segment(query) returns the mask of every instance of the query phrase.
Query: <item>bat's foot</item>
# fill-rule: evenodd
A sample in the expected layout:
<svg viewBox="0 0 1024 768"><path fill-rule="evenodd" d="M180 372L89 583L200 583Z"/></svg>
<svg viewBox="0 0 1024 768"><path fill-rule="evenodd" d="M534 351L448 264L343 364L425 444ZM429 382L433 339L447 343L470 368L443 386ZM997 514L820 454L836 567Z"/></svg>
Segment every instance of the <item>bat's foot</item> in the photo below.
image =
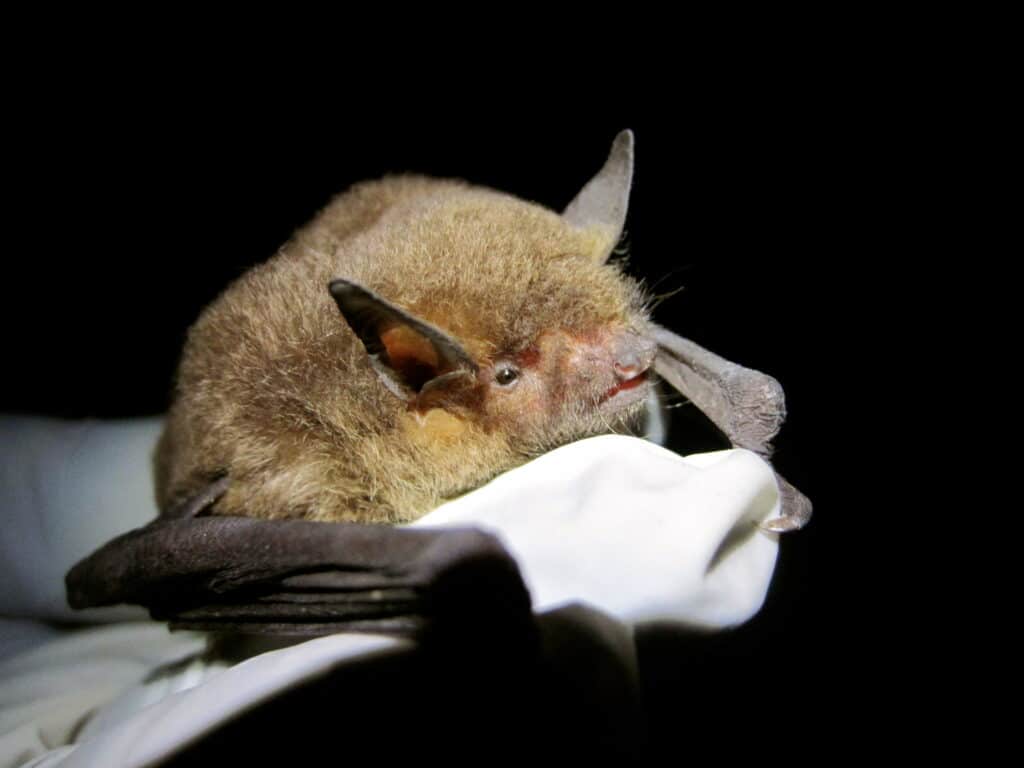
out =
<svg viewBox="0 0 1024 768"><path fill-rule="evenodd" d="M782 476L777 474L777 478L781 497L781 516L764 522L760 526L763 530L780 533L798 530L804 527L811 519L813 507L809 499L785 480Z"/></svg>
<svg viewBox="0 0 1024 768"><path fill-rule="evenodd" d="M162 516L166 519L191 519L199 516L217 501L227 490L230 484L228 476L224 475L205 486L193 495L175 504L163 512Z"/></svg>

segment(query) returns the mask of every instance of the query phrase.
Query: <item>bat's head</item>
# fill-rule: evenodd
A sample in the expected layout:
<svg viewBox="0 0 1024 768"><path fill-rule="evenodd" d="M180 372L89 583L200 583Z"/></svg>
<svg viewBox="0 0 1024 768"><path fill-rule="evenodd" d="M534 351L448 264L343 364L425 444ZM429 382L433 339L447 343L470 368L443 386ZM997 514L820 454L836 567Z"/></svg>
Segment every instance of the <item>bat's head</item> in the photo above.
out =
<svg viewBox="0 0 1024 768"><path fill-rule="evenodd" d="M622 430L642 412L654 352L641 289L610 257L622 231L632 171L632 134L618 136L606 165L561 214L499 192L453 181L401 176L355 186L330 204L271 260L246 273L209 306L190 331L178 377L177 397L157 453L157 489L162 507L193 494L213 477L228 475L231 484L216 506L220 513L275 517L294 514L321 519L374 521L412 519L447 498L552 447L592 434Z"/></svg>
<svg viewBox="0 0 1024 768"><path fill-rule="evenodd" d="M647 375L657 349L650 337L642 291L609 257L622 232L632 169L632 135L626 131L617 138L607 163L561 215L501 193L453 184L444 194L433 195L401 211L401 227L380 227L366 245L366 260L375 263L373 288L352 279L336 279L328 286L345 320L362 342L381 387L406 406L410 428L432 438L458 437L462 445L472 445L471 433L497 435L518 455L532 455L579 437L623 429L641 413L649 386Z"/></svg>

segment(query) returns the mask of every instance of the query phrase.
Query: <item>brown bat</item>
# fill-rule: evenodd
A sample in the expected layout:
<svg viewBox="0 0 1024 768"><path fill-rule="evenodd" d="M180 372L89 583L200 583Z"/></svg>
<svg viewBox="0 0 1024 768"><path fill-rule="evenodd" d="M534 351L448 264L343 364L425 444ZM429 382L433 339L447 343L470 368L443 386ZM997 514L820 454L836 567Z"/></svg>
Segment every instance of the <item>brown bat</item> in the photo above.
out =
<svg viewBox="0 0 1024 768"><path fill-rule="evenodd" d="M660 346L670 384L681 387L680 338L651 324L643 289L609 258L622 232L632 174L633 136L627 130L617 137L606 165L561 214L506 194L456 181L402 175L360 184L336 198L268 261L242 276L206 309L190 331L178 372L176 396L157 450L156 483L159 506L166 511L214 494L213 514L355 522L406 522L551 448L589 435L631 429L642 413L652 380L649 374ZM780 399L782 394L761 388L754 396Z"/></svg>
<svg viewBox="0 0 1024 768"><path fill-rule="evenodd" d="M335 199L269 261L244 275L207 308L189 333L177 380L177 393L155 456L159 519L116 538L74 567L67 576L68 600L76 608L134 601L177 627L302 634L360 630L412 633L446 622L529 621L530 601L513 559L494 536L471 528L434 530L372 524L410 521L449 499L555 446L590 435L630 429L642 414L656 374L692 401L736 445L768 456L785 414L782 389L773 378L730 362L651 322L643 290L609 258L622 232L632 175L633 136L625 130L615 140L607 163L561 214L502 193L456 181L403 176L358 185ZM798 529L810 518L810 502L779 476L783 515L761 526L775 532Z"/></svg>

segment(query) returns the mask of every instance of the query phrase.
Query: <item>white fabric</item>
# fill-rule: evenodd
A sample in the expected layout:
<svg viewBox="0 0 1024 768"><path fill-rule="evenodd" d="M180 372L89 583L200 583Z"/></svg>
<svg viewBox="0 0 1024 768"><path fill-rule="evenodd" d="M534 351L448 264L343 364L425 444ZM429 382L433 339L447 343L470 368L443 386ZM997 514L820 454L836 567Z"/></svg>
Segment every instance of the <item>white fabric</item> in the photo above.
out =
<svg viewBox="0 0 1024 768"><path fill-rule="evenodd" d="M205 638L197 633L169 633L164 624L150 623L123 623L66 632L63 636L0 662L0 766L13 766L65 744L73 739L87 716L109 705L133 686L153 688L139 685L157 667L189 656L205 647ZM171 685L182 685L180 680Z"/></svg>
<svg viewBox="0 0 1024 768"><path fill-rule="evenodd" d="M547 610L571 602L584 601L626 622L666 620L716 627L738 624L753 615L762 605L777 555L777 535L760 531L756 525L779 514L779 496L773 470L754 453L738 449L682 457L643 440L608 434L564 446L499 477L479 490L442 506L413 524L417 528L474 523L497 534L517 559L537 610Z"/></svg>
<svg viewBox="0 0 1024 768"><path fill-rule="evenodd" d="M70 567L116 535L148 523L157 513L152 486L151 458L163 419L156 418L119 421L70 421L22 416L1 416L0 425L0 517L4 522L0 540L0 616L81 622L147 617L142 608L126 606L80 612L70 610L65 600L64 575Z"/></svg>
<svg viewBox="0 0 1024 768"><path fill-rule="evenodd" d="M758 610L768 587L777 551L776 536L757 530L756 523L779 513L778 493L771 467L749 451L736 450L682 457L633 437L603 436L560 448L427 515L415 527L476 524L495 532L516 556L538 611L582 600L627 623L667 620L707 626L726 626L744 621ZM356 663L368 654L409 650L407 640L337 634L259 655L230 668L198 658L141 682L146 672L194 652L202 637L193 633L168 634L161 624L126 625L85 630L0 661L0 768L34 758L36 766L146 765L222 723L228 716L340 664ZM116 534L145 523L153 514L148 462L160 423L93 425L82 431L62 422L20 420L0 425L4 443L2 482L7 526L0 538L2 577L10 576L19 594L3 594L0 612L50 618L69 614L63 603L63 573L74 561ZM11 541L11 530L24 541Z"/></svg>
<svg viewBox="0 0 1024 768"><path fill-rule="evenodd" d="M397 651L409 646L409 641L383 636L339 634L310 640L300 645L259 654L210 677L201 685L172 695L95 733L83 733L81 745L60 764L66 768L112 765L130 767L149 765L170 755L179 747L214 729L239 712L305 680L311 679L342 663L353 663L381 653Z"/></svg>
<svg viewBox="0 0 1024 768"><path fill-rule="evenodd" d="M263 653L230 667L196 655L206 644L201 633L181 632L169 634L164 624L130 622L82 631L0 665L5 692L0 696L0 767L22 766L26 760L38 760L37 766L60 765L64 768L103 766L131 767L155 764L184 745L213 730L238 713L282 691L323 674L340 664L353 663L386 652L399 652L412 646L409 641L390 637L343 634L314 639L295 646ZM76 742L70 750L64 742L73 737Z"/></svg>

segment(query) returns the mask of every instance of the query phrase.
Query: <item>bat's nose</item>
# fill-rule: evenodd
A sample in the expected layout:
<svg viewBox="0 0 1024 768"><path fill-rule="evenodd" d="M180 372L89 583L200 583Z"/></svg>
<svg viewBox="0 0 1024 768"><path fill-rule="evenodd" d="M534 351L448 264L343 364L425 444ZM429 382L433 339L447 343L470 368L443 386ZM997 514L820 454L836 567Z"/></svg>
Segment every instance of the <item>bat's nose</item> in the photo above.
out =
<svg viewBox="0 0 1024 768"><path fill-rule="evenodd" d="M652 365L657 349L654 341L628 331L620 333L613 343L613 368L618 378L623 381L628 381L642 374Z"/></svg>

